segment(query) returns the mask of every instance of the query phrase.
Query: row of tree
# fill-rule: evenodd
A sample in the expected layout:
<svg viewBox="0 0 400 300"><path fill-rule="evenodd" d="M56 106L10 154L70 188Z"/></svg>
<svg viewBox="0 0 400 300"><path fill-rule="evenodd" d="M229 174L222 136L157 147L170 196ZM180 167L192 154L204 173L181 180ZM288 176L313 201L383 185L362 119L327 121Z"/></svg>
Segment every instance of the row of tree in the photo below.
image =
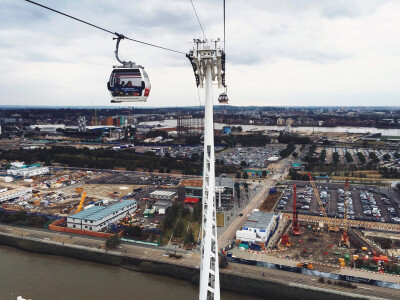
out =
<svg viewBox="0 0 400 300"><path fill-rule="evenodd" d="M116 167L122 167L133 172L139 168L149 172L160 171L168 173L172 170L181 170L183 174L202 175L202 163L200 155L185 158L181 157L175 159L167 156L163 158L155 155L152 151L144 154L138 154L133 150L129 149L122 151L114 151L110 149L89 149L87 148L77 149L73 147L58 147L54 146L50 148L27 150L22 149L5 151L0 152L0 159L11 161L19 160L29 164L37 162L44 162L45 166L54 163L59 163L64 164L70 167L104 169L113 169ZM236 172L237 168L233 166L217 165L215 170L219 174L226 173L228 174Z"/></svg>

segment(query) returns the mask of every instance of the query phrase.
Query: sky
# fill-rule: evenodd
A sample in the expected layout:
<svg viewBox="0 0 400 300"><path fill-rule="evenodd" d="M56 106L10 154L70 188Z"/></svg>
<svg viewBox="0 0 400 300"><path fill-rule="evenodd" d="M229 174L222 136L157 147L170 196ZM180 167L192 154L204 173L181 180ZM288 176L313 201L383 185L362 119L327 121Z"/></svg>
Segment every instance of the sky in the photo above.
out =
<svg viewBox="0 0 400 300"><path fill-rule="evenodd" d="M394 0L226 0L226 82L228 86L229 104L237 106L400 106L400 0ZM115 42L112 35L21 0L0 0L0 105L114 106L106 86L113 65L118 64L114 56ZM36 0L40 3L134 39L186 52L193 48L193 38L202 38L202 32L189 0L67 0ZM204 104L204 89L197 89L191 65L184 55L163 50L128 41L120 41L120 57L144 66L150 78L152 88L147 102L126 104L121 106L148 107L193 106ZM206 36L210 39L223 38L223 0L193 0ZM214 104L222 91L213 86Z"/></svg>

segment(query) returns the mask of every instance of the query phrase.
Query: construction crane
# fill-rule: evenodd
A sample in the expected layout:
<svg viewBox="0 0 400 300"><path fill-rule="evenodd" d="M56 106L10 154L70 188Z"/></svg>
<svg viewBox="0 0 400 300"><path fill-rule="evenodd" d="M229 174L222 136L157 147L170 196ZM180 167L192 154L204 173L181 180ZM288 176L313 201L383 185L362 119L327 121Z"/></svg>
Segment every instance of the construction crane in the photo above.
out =
<svg viewBox="0 0 400 300"><path fill-rule="evenodd" d="M83 204L87 194L85 193L87 192L83 192L81 198L77 211L74 213L77 213L81 211L83 206Z"/></svg>
<svg viewBox="0 0 400 300"><path fill-rule="evenodd" d="M344 226L343 233L341 241L339 245L343 247L350 247L350 242L348 236L348 212L349 192L349 185L348 178L346 178L345 186L344 201Z"/></svg>
<svg viewBox="0 0 400 300"><path fill-rule="evenodd" d="M293 188L294 193L293 204L293 216L292 227L292 231L293 235L300 235L301 233L299 228L298 217L298 213L296 205L296 186L294 183Z"/></svg>
<svg viewBox="0 0 400 300"><path fill-rule="evenodd" d="M324 206L320 198L318 190L312 177L310 173L308 171L307 174L309 176L310 182L312 186L313 190L318 202L320 207L320 211L323 213L324 219L324 223L326 223L330 232L339 232L339 228L334 226L332 226L329 224L329 220Z"/></svg>

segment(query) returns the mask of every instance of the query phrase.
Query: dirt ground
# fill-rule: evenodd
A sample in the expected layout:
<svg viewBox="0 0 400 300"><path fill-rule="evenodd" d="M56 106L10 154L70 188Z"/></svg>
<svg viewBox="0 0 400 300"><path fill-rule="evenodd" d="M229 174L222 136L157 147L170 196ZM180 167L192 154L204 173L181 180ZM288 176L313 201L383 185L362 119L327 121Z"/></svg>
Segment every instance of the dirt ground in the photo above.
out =
<svg viewBox="0 0 400 300"><path fill-rule="evenodd" d="M344 258L345 254L349 254L350 256L354 255L356 250L361 248L361 246L366 246L368 245L363 245L357 240L350 238L351 244L350 248L339 247L342 233L336 233L332 232L330 233L325 229L323 233L321 233L319 237L315 235L313 230L304 225L300 226L302 234L298 236L289 235L289 242L294 244L286 250L271 253L268 255L277 256L283 256L306 262L316 262L326 264L330 264L339 265L339 258ZM335 252L339 252L340 254L335 254Z"/></svg>
<svg viewBox="0 0 400 300"><path fill-rule="evenodd" d="M275 193L277 194L269 194L267 197L259 207L260 211L266 212L270 212L274 207L280 196L280 193Z"/></svg>
<svg viewBox="0 0 400 300"><path fill-rule="evenodd" d="M119 197L122 197L130 193L132 193L133 189L141 187L146 187L139 185L127 185L109 184L103 185L105 184L86 184L81 186L87 195L95 198L97 197L103 199L108 199L113 198L113 194ZM66 194L75 194L75 187L71 187L63 190Z"/></svg>

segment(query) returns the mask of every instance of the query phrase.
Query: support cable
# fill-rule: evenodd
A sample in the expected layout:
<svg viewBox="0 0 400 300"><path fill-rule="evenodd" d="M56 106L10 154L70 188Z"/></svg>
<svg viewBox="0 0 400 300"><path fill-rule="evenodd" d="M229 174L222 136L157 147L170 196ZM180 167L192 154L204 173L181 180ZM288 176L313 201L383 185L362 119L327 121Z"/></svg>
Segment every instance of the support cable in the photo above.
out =
<svg viewBox="0 0 400 300"><path fill-rule="evenodd" d="M225 30L226 26L225 25L225 10L226 12L225 7L225 0L223 0L223 15L224 31L224 51L226 51L226 45Z"/></svg>
<svg viewBox="0 0 400 300"><path fill-rule="evenodd" d="M206 39L205 33L199 18L196 10L192 0L190 0L191 3L196 16L201 29L203 33L203 39Z"/></svg>
<svg viewBox="0 0 400 300"><path fill-rule="evenodd" d="M176 50L164 47L149 43L134 39L125 36L116 32L113 32L109 30L93 24L72 16L59 11L43 5L39 3L29 0L25 0L25 1L43 8L49 10L67 17L95 28L106 32L117 36L118 37L122 36L126 39L135 42L149 46L173 52L182 54L186 54L186 53Z"/></svg>

